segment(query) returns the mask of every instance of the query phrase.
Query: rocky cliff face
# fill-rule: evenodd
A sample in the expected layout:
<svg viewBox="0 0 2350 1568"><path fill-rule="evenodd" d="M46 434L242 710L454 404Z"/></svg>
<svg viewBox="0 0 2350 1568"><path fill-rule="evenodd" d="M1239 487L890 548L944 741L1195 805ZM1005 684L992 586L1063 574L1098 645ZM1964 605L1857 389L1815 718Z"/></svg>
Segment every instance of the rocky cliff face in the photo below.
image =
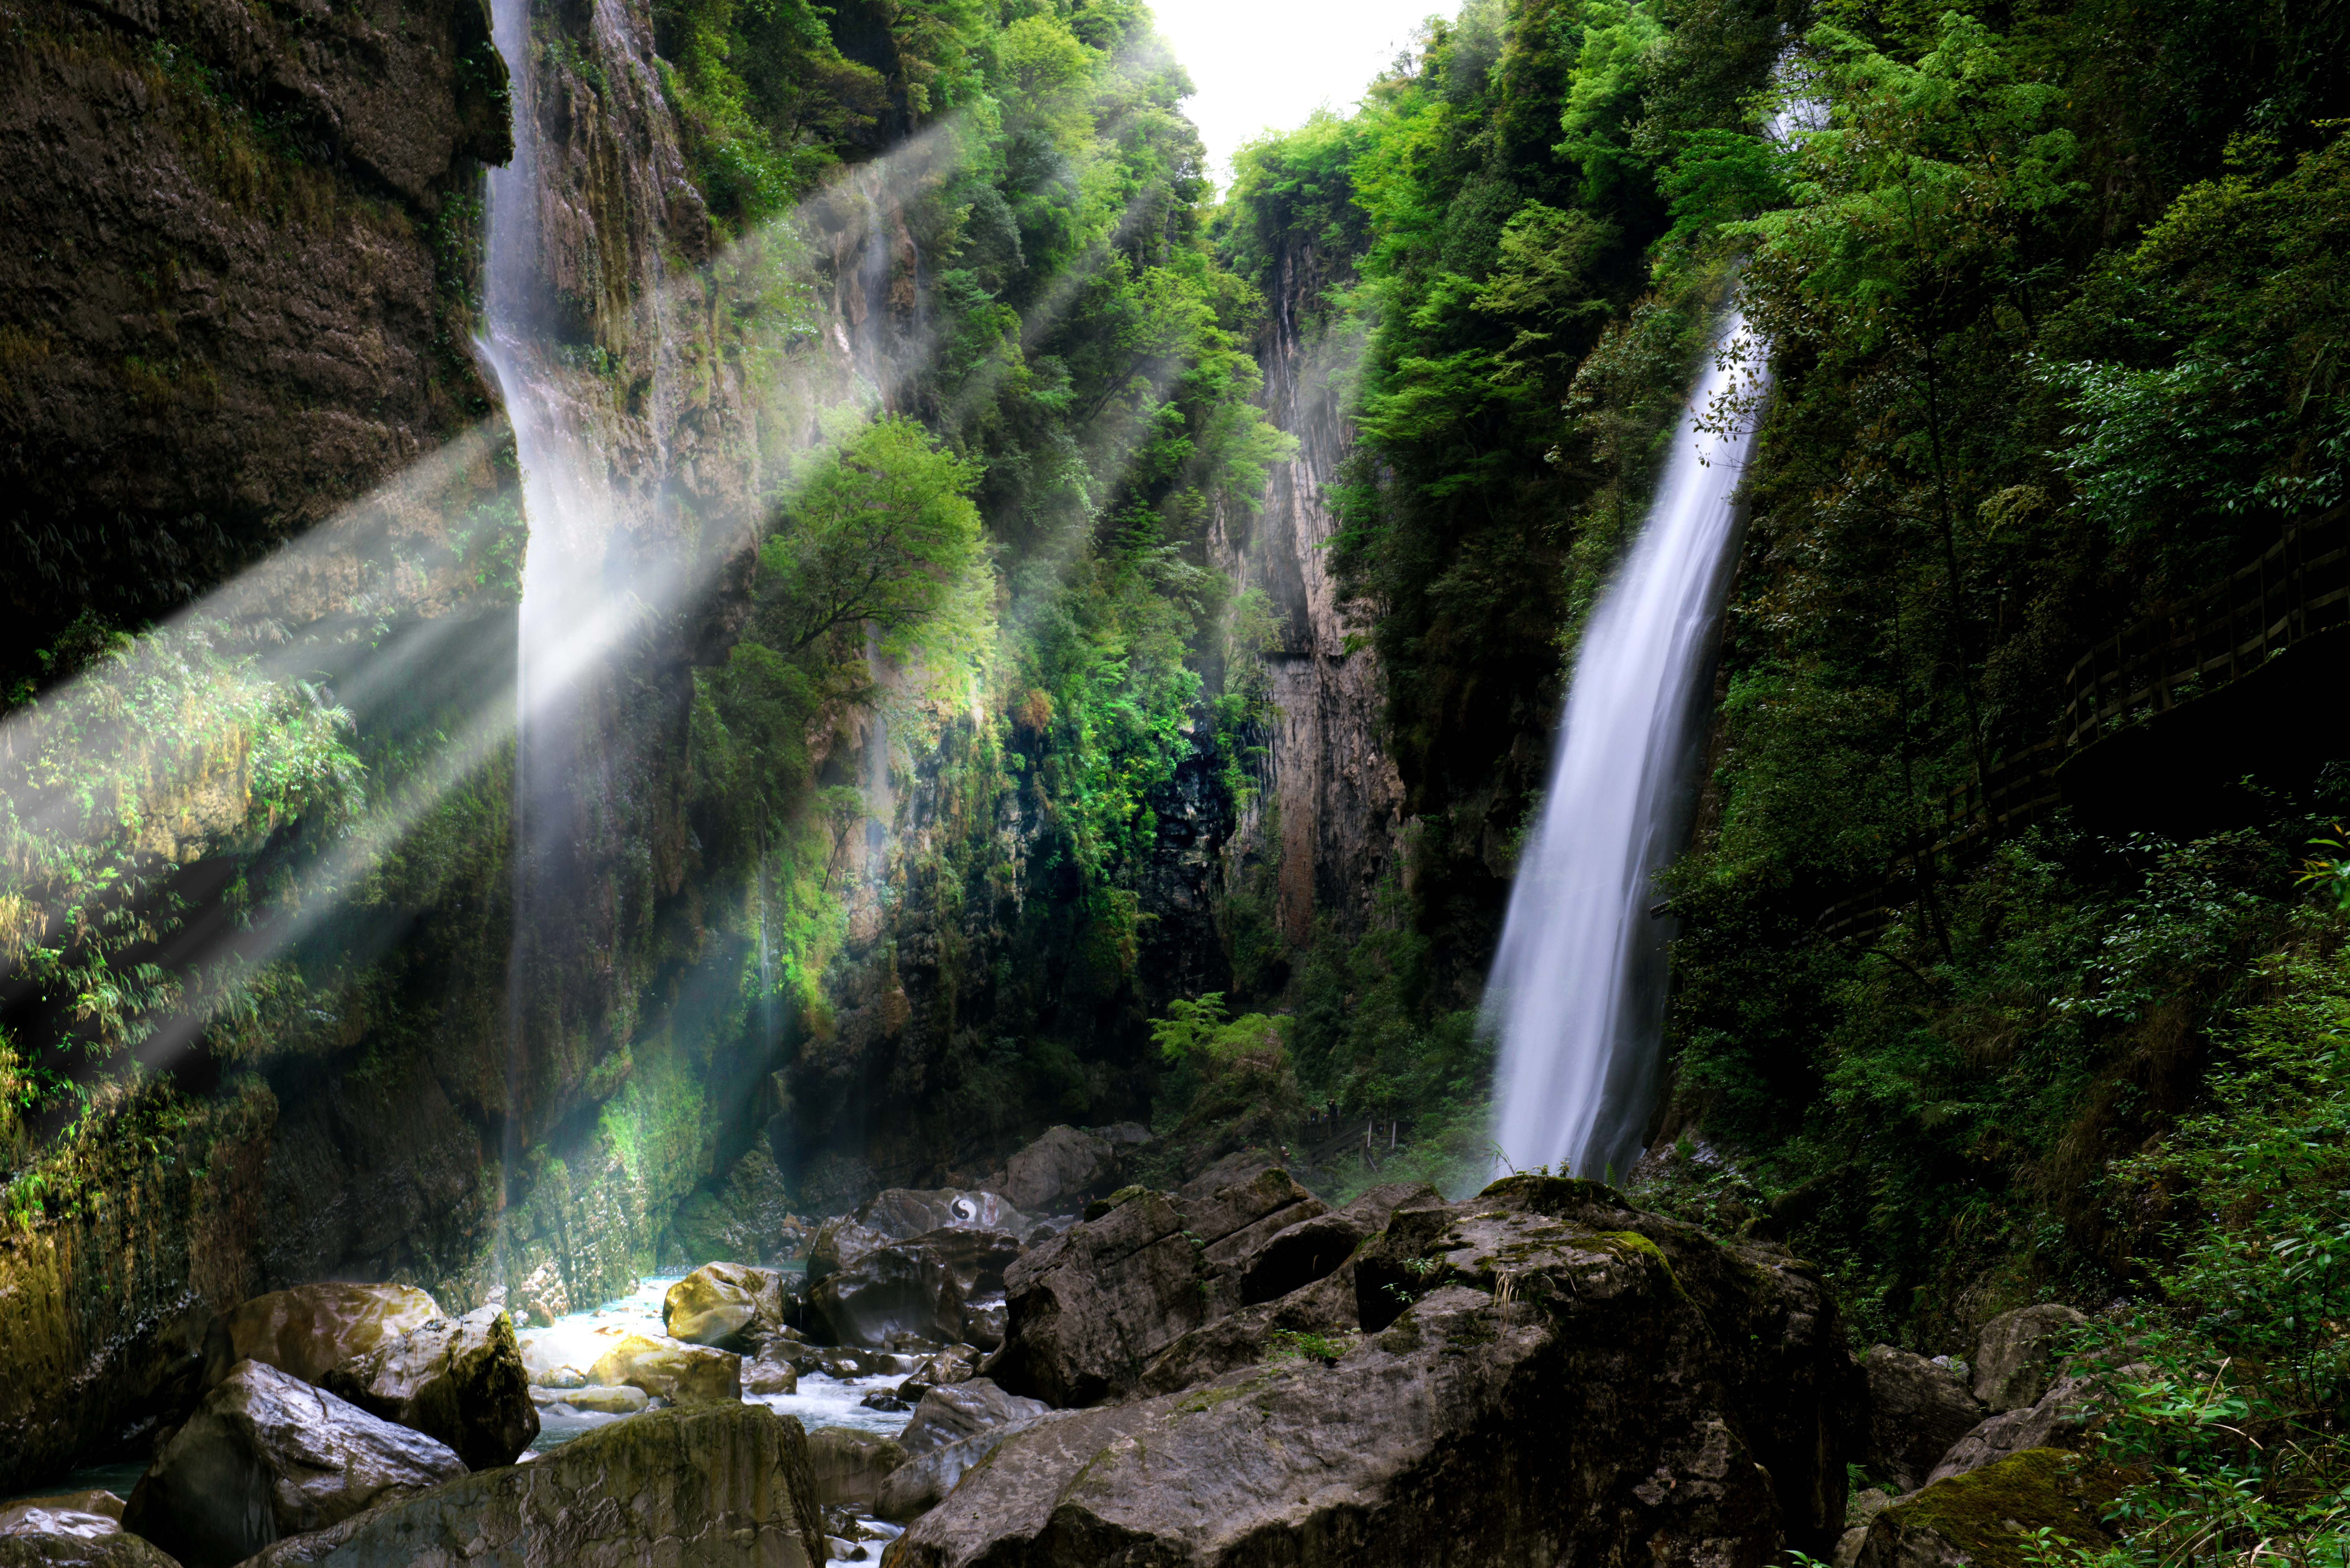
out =
<svg viewBox="0 0 2350 1568"><path fill-rule="evenodd" d="M11 564L0 658L16 671L84 605L125 619L172 609L269 546L312 525L492 409L464 343L463 260L481 162L506 157L505 83L478 0L393 0L363 12L318 5L273 7L230 0L34 0L15 9L0 54L0 217L11 237L0 253L0 534Z"/></svg>
<svg viewBox="0 0 2350 1568"><path fill-rule="evenodd" d="M1267 801L1242 848L1264 855L1274 867L1278 929L1292 942L1305 939L1317 911L1327 911L1347 929L1361 927L1382 874L1396 858L1403 821L1403 782L1380 741L1386 696L1366 634L1369 618L1344 600L1329 569L1327 547L1337 528L1329 496L1349 441L1332 373L1341 369L1347 348L1317 331L1310 308L1330 281L1324 258L1310 245L1283 249L1258 357L1274 423L1299 442L1295 459L1274 468L1262 514L1249 529L1227 529L1218 542L1225 566L1243 587L1263 589L1275 608L1278 630L1266 657L1277 713L1269 738Z"/></svg>

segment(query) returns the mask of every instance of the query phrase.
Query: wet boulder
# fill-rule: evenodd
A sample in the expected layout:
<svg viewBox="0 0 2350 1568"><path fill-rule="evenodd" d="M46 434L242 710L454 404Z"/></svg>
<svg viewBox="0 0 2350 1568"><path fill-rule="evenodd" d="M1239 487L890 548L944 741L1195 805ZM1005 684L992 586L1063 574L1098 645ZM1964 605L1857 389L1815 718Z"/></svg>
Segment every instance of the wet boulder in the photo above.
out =
<svg viewBox="0 0 2350 1568"><path fill-rule="evenodd" d="M101 1489L78 1491L20 1499L0 1504L0 1535L43 1533L100 1535L119 1532L125 1507L123 1499Z"/></svg>
<svg viewBox="0 0 2350 1568"><path fill-rule="evenodd" d="M108 1491L88 1490L21 1500L0 1505L0 1568L178 1568L168 1555L143 1539L125 1532L120 1523L124 1509L123 1500Z"/></svg>
<svg viewBox="0 0 2350 1568"><path fill-rule="evenodd" d="M1123 1560L1207 1566L1280 1561L1298 1568L1413 1568L1430 1562L1552 1562L1572 1542L1576 1561L1638 1562L1661 1568L1764 1568L1792 1543L1823 1551L1842 1523L1844 1354L1826 1295L1810 1270L1767 1248L1727 1248L1689 1227L1633 1212L1598 1184L1526 1178L1499 1184L1469 1203L1407 1210L1421 1219L1385 1230L1359 1261L1357 1285L1378 1282L1359 1333L1317 1355L1278 1355L1180 1393L1044 1416L1007 1436L892 1548L898 1568L1040 1568L1104 1560L1110 1542ZM1786 1444L1790 1427L1807 1427L1822 1449L1807 1454ZM1732 1331L1762 1343L1730 1345ZM1833 1491L1832 1514L1813 1501Z"/></svg>
<svg viewBox="0 0 2350 1568"><path fill-rule="evenodd" d="M213 1320L206 1339L204 1386L216 1385L241 1361L255 1360L315 1384L337 1366L374 1350L379 1345L444 1316L437 1303L425 1292L403 1285L328 1282L289 1288L254 1298Z"/></svg>
<svg viewBox="0 0 2350 1568"><path fill-rule="evenodd" d="M1023 1241L1011 1231L975 1228L951 1228L926 1231L903 1244L923 1247L934 1253L954 1276L965 1297L1001 1295L1004 1288L1004 1272L1024 1251Z"/></svg>
<svg viewBox="0 0 2350 1568"><path fill-rule="evenodd" d="M730 1404L741 1401L740 1357L731 1353L630 1333L619 1336L598 1358L588 1374L593 1385L626 1385L676 1405Z"/></svg>
<svg viewBox="0 0 2350 1568"><path fill-rule="evenodd" d="M823 1427L807 1433L807 1452L816 1495L823 1504L868 1511L874 1507L886 1477L906 1463L909 1457L900 1443L879 1434L856 1428Z"/></svg>
<svg viewBox="0 0 2350 1568"><path fill-rule="evenodd" d="M1177 1339L1240 1305L1239 1270L1272 1235L1326 1211L1326 1208L1278 1169L1264 1169L1241 1184L1204 1192L1190 1187L1176 1195L1125 1189L1091 1218L1025 1253L1006 1270L1007 1323L993 1376L1007 1389L1061 1407L1081 1406L1132 1393L1149 1362Z"/></svg>
<svg viewBox="0 0 2350 1568"><path fill-rule="evenodd" d="M512 1463L539 1434L539 1421L530 1396L529 1380L509 1317L501 1308L484 1307L453 1321L440 1318L385 1342L327 1373L322 1386L373 1415L427 1434L454 1450L472 1470Z"/></svg>
<svg viewBox="0 0 2350 1568"><path fill-rule="evenodd" d="M2035 1406L2050 1387L2054 1366L2067 1335L2088 1320L2078 1310L2058 1303L2042 1303L2001 1314L1986 1324L1980 1335L1972 1372L1972 1397L1993 1415Z"/></svg>
<svg viewBox="0 0 2350 1568"><path fill-rule="evenodd" d="M1871 1348L1862 1364L1866 1381L1870 1468L1893 1478L1902 1492L1923 1486L1947 1451L1983 1419L1984 1411L1954 1373L1923 1356L1881 1344Z"/></svg>
<svg viewBox="0 0 2350 1568"><path fill-rule="evenodd" d="M671 1337L691 1344L739 1352L750 1348L757 1335L778 1332L785 1322L785 1296L782 1276L777 1271L738 1263L718 1262L703 1265L671 1287L664 1296L663 1324Z"/></svg>
<svg viewBox="0 0 2350 1568"><path fill-rule="evenodd" d="M845 1216L829 1220L819 1229L810 1247L806 1272L806 1284L810 1293L821 1281L874 1251L888 1244L894 1239Z"/></svg>
<svg viewBox="0 0 2350 1568"><path fill-rule="evenodd" d="M163 1446L126 1506L123 1527L151 1541L191 1568L219 1568L244 1561L279 1539L326 1528L383 1501L417 1494L467 1472L456 1452L424 1434L386 1420L265 1363L239 1362Z"/></svg>
<svg viewBox="0 0 2350 1568"><path fill-rule="evenodd" d="M2016 1453L1981 1469L1937 1482L1889 1503L1871 1518L1854 1561L1855 1568L1947 1568L1966 1563L1975 1568L2034 1568L2048 1559L2038 1532L2049 1531L2059 1546L2092 1557L2111 1544L2100 1521L2122 1487L2124 1477L2061 1449L2041 1449Z"/></svg>
<svg viewBox="0 0 2350 1568"><path fill-rule="evenodd" d="M753 1357L743 1363L741 1371L742 1390L745 1397L790 1395L796 1392L799 1376L799 1364L796 1358L776 1354L776 1347L793 1342L772 1340L764 1343Z"/></svg>
<svg viewBox="0 0 2350 1568"><path fill-rule="evenodd" d="M932 1387L922 1398L899 1441L910 1455L946 1447L983 1431L1032 1419L1050 1409L1043 1402L1009 1394L984 1377Z"/></svg>
<svg viewBox="0 0 2350 1568"><path fill-rule="evenodd" d="M1100 1137L1066 1126L1056 1126L1007 1159L999 1187L1004 1197L1018 1209L1037 1214L1074 1211L1088 1199L1117 1185L1118 1156L1111 1145Z"/></svg>
<svg viewBox="0 0 2350 1568"><path fill-rule="evenodd" d="M893 1336L913 1335L941 1344L951 1344L962 1337L964 1297L953 1273L933 1251L918 1243L905 1242L876 1246L827 1274L808 1293L809 1316L837 1344L874 1348L889 1345Z"/></svg>
<svg viewBox="0 0 2350 1568"><path fill-rule="evenodd" d="M309 1539L286 1542L257 1559L250 1568L291 1568L297 1563L328 1563L335 1568L412 1568L428 1563L677 1564L708 1568L809 1568L825 1561L825 1534L800 1423L756 1405L660 1410L588 1432L532 1463L478 1474L371 1511Z"/></svg>
<svg viewBox="0 0 2350 1568"><path fill-rule="evenodd" d="M853 1221L888 1240L903 1241L933 1231L963 1229L1024 1235L1035 1223L997 1191L951 1189L890 1189L883 1191L857 1209Z"/></svg>
<svg viewBox="0 0 2350 1568"><path fill-rule="evenodd" d="M992 1351L1002 1346L1008 1324L1009 1308L1006 1297L999 1293L969 1300L965 1302L962 1340L983 1349Z"/></svg>

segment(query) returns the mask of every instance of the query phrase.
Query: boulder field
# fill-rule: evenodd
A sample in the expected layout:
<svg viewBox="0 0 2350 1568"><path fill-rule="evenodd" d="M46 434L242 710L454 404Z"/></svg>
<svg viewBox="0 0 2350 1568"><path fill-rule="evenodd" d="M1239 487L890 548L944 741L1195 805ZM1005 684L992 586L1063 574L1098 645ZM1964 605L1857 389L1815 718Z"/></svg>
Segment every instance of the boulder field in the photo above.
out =
<svg viewBox="0 0 2350 1568"><path fill-rule="evenodd" d="M887 1190L816 1231L806 1274L733 1262L703 1265L669 1289L660 1335L601 1328L564 1352L493 1307L454 1318L409 1287L332 1282L273 1293L221 1315L207 1333L200 1400L164 1437L128 1505L103 1493L60 1494L0 1509L0 1563L380 1568L452 1562L786 1567L863 1550L871 1516L904 1523L889 1568L1199 1568L1595 1561L1763 1568L1795 1548L1849 1568L2027 1568L2015 1543L2033 1530L2095 1546L2116 1479L2081 1456L2095 1371L2064 1358L2079 1314L2043 1304L1988 1324L1971 1367L1881 1345L1856 1359L1817 1272L1773 1243L1727 1240L1634 1207L1602 1183L1521 1175L1457 1202L1419 1184L1378 1186L1334 1209L1263 1157L1232 1157L1173 1191L1117 1186L1079 1140L1062 1137L1018 1168L1082 1212L1038 1219L994 1190ZM745 1398L789 1391L806 1372L861 1376L903 1376L866 1403L908 1415L899 1437L800 1423ZM522 1464L543 1407L625 1416ZM1891 1484L1846 1497L1853 1467Z"/></svg>

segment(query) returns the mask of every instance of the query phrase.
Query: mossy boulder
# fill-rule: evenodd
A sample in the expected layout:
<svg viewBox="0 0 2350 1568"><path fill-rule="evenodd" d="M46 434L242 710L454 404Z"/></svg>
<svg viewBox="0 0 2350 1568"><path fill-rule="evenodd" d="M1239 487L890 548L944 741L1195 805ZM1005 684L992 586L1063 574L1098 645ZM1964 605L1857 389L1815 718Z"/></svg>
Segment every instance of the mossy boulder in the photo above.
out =
<svg viewBox="0 0 2350 1568"><path fill-rule="evenodd" d="M309 1382L317 1384L334 1368L444 1316L438 1303L424 1291L400 1284L327 1282L274 1292L247 1301L213 1321L205 1345L205 1381L208 1386L225 1378L235 1365L251 1359Z"/></svg>
<svg viewBox="0 0 2350 1568"><path fill-rule="evenodd" d="M2033 1551L2036 1532L2046 1528L2066 1545L2092 1553L2111 1544L2101 1519L2127 1480L2122 1473L2061 1449L2029 1449L1967 1474L1939 1481L1883 1509L1870 1521L1855 1568L2033 1568L2039 1560Z"/></svg>
<svg viewBox="0 0 2350 1568"><path fill-rule="evenodd" d="M142 1538L120 1532L95 1537L42 1532L0 1536L0 1568L182 1568L175 1559Z"/></svg>
<svg viewBox="0 0 2350 1568"><path fill-rule="evenodd" d="M286 1543L257 1558L251 1568L290 1568L293 1563L317 1563L334 1568L410 1568L428 1563L609 1564L671 1563L703 1568L810 1568L826 1561L823 1528L801 1424L760 1405L655 1411L602 1427L528 1464L476 1474L354 1518L320 1535Z"/></svg>
<svg viewBox="0 0 2350 1568"><path fill-rule="evenodd" d="M687 1343L740 1352L749 1347L755 1334L775 1333L784 1325L785 1302L782 1276L775 1270L733 1262L712 1262L697 1269L667 1290L663 1305L663 1325L671 1336Z"/></svg>
<svg viewBox="0 0 2350 1568"><path fill-rule="evenodd" d="M741 1398L741 1358L735 1354L634 1334L623 1335L588 1371L591 1385L625 1385L678 1405L738 1403Z"/></svg>

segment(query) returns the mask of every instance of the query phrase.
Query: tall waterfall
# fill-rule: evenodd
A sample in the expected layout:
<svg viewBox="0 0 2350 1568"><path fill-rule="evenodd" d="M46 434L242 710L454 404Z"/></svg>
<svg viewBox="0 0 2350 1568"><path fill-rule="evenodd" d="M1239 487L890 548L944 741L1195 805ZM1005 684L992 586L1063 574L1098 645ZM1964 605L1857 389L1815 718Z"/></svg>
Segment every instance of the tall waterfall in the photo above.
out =
<svg viewBox="0 0 2350 1568"><path fill-rule="evenodd" d="M1496 1087L1497 1144L1511 1167L1621 1176L1637 1159L1659 1080L1668 920L1652 915L1654 875L1671 859L1686 829L1711 661L1707 658L1733 557L1735 496L1753 438L1752 419L1742 419L1726 437L1700 429L1700 418L1735 394L1751 409L1761 364L1733 308L1686 407L1660 488L1634 546L1588 619L1575 668L1542 819L1522 859L1486 994L1486 1023L1502 1039Z"/></svg>

